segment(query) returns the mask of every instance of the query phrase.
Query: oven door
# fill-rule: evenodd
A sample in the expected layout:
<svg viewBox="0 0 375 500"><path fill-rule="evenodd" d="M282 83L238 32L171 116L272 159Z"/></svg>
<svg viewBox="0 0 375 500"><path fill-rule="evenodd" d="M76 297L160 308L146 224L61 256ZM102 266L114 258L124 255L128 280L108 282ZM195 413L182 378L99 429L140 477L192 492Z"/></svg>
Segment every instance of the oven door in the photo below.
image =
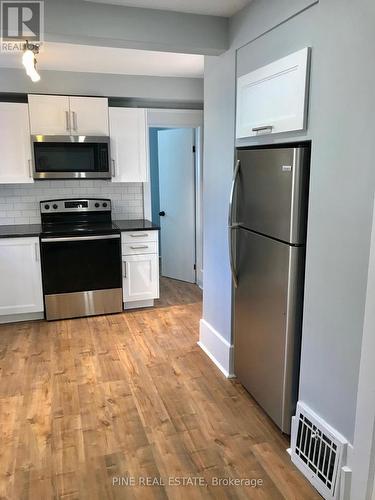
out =
<svg viewBox="0 0 375 500"><path fill-rule="evenodd" d="M47 319L58 319L99 314L105 314L122 311L122 305L121 238L120 234L73 237L47 237L41 239L41 257L46 314Z"/></svg>
<svg viewBox="0 0 375 500"><path fill-rule="evenodd" d="M74 178L95 179L106 179L111 177L110 164L110 153L109 138L105 137L67 136L32 136L33 150L33 177L36 179L70 179Z"/></svg>

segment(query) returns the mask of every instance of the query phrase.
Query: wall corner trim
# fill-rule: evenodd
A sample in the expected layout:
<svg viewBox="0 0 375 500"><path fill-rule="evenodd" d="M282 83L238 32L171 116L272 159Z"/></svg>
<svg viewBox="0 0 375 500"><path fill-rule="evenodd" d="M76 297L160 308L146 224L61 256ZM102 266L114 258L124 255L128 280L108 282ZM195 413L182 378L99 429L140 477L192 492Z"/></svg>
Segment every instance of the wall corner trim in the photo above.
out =
<svg viewBox="0 0 375 500"><path fill-rule="evenodd" d="M200 337L198 343L199 346L211 360L227 378L234 378L233 369L233 345L231 344L204 319L200 319Z"/></svg>

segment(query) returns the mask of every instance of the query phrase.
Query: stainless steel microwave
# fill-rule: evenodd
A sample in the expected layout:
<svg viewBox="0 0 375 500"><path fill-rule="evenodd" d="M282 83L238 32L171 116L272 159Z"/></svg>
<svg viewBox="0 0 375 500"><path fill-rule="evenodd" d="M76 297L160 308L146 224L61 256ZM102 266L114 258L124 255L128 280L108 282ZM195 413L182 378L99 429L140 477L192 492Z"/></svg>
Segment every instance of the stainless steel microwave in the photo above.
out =
<svg viewBox="0 0 375 500"><path fill-rule="evenodd" d="M34 179L107 179L111 178L110 145L110 141L109 137L101 136L51 136L35 135L30 139L32 140L33 160L33 175Z"/></svg>

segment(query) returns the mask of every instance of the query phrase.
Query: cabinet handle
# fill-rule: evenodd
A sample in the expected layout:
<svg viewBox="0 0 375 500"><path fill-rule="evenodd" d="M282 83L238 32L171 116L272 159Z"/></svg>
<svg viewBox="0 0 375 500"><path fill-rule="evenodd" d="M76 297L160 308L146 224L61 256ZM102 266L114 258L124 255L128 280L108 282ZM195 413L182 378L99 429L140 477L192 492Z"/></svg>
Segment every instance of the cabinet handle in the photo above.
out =
<svg viewBox="0 0 375 500"><path fill-rule="evenodd" d="M257 132L269 130L272 132L273 127L272 125L268 125L266 126L256 127L252 128L253 133L254 132Z"/></svg>
<svg viewBox="0 0 375 500"><path fill-rule="evenodd" d="M35 261L38 262L39 262L39 245L37 242L34 244L35 254Z"/></svg>
<svg viewBox="0 0 375 500"><path fill-rule="evenodd" d="M123 264L123 277L125 278L127 277L126 270L126 261L123 261L122 266Z"/></svg>
<svg viewBox="0 0 375 500"><path fill-rule="evenodd" d="M116 177L116 164L114 159L111 160L112 164L112 177Z"/></svg>
<svg viewBox="0 0 375 500"><path fill-rule="evenodd" d="M30 158L28 161L29 175L29 177L32 178L33 176L32 167L32 163Z"/></svg>
<svg viewBox="0 0 375 500"><path fill-rule="evenodd" d="M144 237L148 237L148 235L146 232L145 234L141 233L138 233L134 234L129 235L134 238Z"/></svg>
<svg viewBox="0 0 375 500"><path fill-rule="evenodd" d="M134 250L139 249L146 249L150 247L147 245L140 245L138 246L130 246L130 248Z"/></svg>
<svg viewBox="0 0 375 500"><path fill-rule="evenodd" d="M78 130L77 113L74 111L72 111L73 130L76 131Z"/></svg>
<svg viewBox="0 0 375 500"><path fill-rule="evenodd" d="M70 131L70 119L69 112L67 111L65 111L66 121L66 130L69 131Z"/></svg>

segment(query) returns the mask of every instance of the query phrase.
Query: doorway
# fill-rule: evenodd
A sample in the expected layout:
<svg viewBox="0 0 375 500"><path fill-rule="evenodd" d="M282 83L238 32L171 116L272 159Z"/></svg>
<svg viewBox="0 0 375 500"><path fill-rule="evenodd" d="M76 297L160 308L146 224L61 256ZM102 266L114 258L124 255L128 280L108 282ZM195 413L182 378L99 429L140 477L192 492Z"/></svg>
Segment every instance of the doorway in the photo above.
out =
<svg viewBox="0 0 375 500"><path fill-rule="evenodd" d="M196 155L197 143L197 129L185 127L181 128L151 127L149 131L151 206L152 222L160 226L160 262L161 276L191 283L197 283L197 209L196 203L197 197L197 160Z"/></svg>

